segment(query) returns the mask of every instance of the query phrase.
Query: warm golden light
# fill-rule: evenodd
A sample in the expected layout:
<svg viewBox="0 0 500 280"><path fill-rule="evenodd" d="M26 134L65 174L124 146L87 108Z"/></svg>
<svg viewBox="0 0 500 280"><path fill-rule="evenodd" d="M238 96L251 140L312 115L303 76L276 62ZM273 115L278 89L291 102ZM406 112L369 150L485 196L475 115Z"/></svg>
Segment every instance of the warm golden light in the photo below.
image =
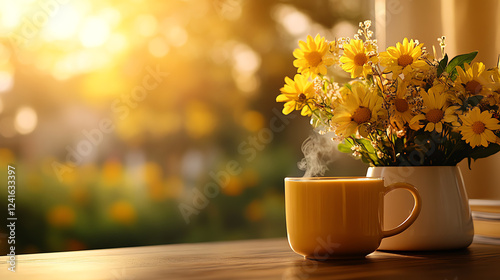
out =
<svg viewBox="0 0 500 280"><path fill-rule="evenodd" d="M233 52L234 66L235 70L241 73L254 73L259 67L261 62L260 58L256 52L246 45L242 44L239 44L234 47Z"/></svg>
<svg viewBox="0 0 500 280"><path fill-rule="evenodd" d="M301 12L294 8L288 5L279 5L276 9L275 16L282 25L287 32L294 35L300 35L306 33L309 28L311 23L308 17Z"/></svg>
<svg viewBox="0 0 500 280"><path fill-rule="evenodd" d="M55 40L68 40L72 38L77 32L83 16L81 10L74 6L68 5L63 6L65 7L61 7L61 12L57 14L52 20L48 22L45 29L43 33L45 39L50 41Z"/></svg>
<svg viewBox="0 0 500 280"><path fill-rule="evenodd" d="M118 33L113 33L114 34L111 34L109 39L107 42L106 47L110 53L118 53L123 51L127 48L128 44L127 38L124 34Z"/></svg>
<svg viewBox="0 0 500 280"><path fill-rule="evenodd" d="M2 16L0 17L1 27L5 29L13 28L15 27L20 23L21 19L22 7L18 1L1 1L0 4L0 9L3 11L10 11L7 13L3 13L2 11Z"/></svg>
<svg viewBox="0 0 500 280"><path fill-rule="evenodd" d="M88 47L96 47L101 45L105 43L109 36L110 31L108 23L104 20L100 18L90 18L85 21L81 31L80 30L79 38L83 46Z"/></svg>
<svg viewBox="0 0 500 280"><path fill-rule="evenodd" d="M9 116L10 117L4 117L0 119L0 133L3 137L8 138L14 137L16 134L16 132L14 126L14 120L13 118Z"/></svg>
<svg viewBox="0 0 500 280"><path fill-rule="evenodd" d="M28 134L32 132L35 128L36 127L38 122L38 118L36 112L30 107L21 107L17 112L15 119L15 129L21 134Z"/></svg>
<svg viewBox="0 0 500 280"><path fill-rule="evenodd" d="M187 41L189 36L185 29L179 26L170 26L166 29L164 30L164 34L168 41L168 43L174 46L179 47L183 46Z"/></svg>
<svg viewBox="0 0 500 280"><path fill-rule="evenodd" d="M160 37L156 37L150 41L148 45L148 49L151 54L156 57L161 57L165 56L168 52L169 48L164 38Z"/></svg>
<svg viewBox="0 0 500 280"><path fill-rule="evenodd" d="M282 73L291 70L289 47L300 37L321 27L311 15L313 11L293 2L226 0L138 0L128 1L106 0L0 0L0 161L3 167L13 163L20 171L20 184L27 186L22 193L26 226L19 227L19 236L28 242L19 243L19 253L28 253L196 241L202 236L199 221L219 219L238 220L260 233L263 224L274 220L278 230L265 228L268 235L283 231L282 211L276 211L276 184L277 166L294 164L287 147L276 148L278 142L288 137L288 119L274 108L274 92L279 91ZM191 204L193 191L199 188L202 193L209 192L210 202L206 209L199 209L199 218L192 216L188 226L178 206L181 201ZM215 226L209 236L228 236L225 222ZM270 159L282 162L269 165ZM254 232L236 227L239 232ZM227 201L235 201L231 210Z"/></svg>
<svg viewBox="0 0 500 280"><path fill-rule="evenodd" d="M136 19L134 25L135 30L138 34L142 36L147 37L154 35L157 31L157 24L158 26L157 20L154 16L147 14L143 15L139 15Z"/></svg>
<svg viewBox="0 0 500 280"><path fill-rule="evenodd" d="M13 85L13 76L10 72L4 71L0 71L0 92L2 92L7 91L11 89Z"/></svg>

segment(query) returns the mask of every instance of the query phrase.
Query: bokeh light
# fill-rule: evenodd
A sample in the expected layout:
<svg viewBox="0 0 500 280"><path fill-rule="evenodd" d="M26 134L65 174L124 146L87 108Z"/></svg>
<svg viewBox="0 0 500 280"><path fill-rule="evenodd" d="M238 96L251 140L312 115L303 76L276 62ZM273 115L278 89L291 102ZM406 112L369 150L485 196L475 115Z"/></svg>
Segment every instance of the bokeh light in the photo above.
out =
<svg viewBox="0 0 500 280"><path fill-rule="evenodd" d="M23 221L16 230L20 253L28 253L218 240L275 237L284 235L284 222L282 177L299 173L296 163L301 158L300 145L310 131L307 122L281 116L275 98L283 84L283 76L294 76L292 51L307 34L330 34L334 29L346 35L367 13L352 11L347 1L314 1L306 6L302 1L186 0L159 1L151 0L120 1L114 0L91 1L85 0L58 1L36 0L0 1L0 164L15 164L19 171L19 194L15 207L23 210ZM186 223L179 209L181 203L193 204L193 197L207 185L218 187L216 195ZM273 128L272 141L262 142L259 136ZM237 173L226 175L228 163L238 164ZM0 192L0 208L6 209L6 192ZM352 165L344 163L336 172L341 173Z"/></svg>
<svg viewBox="0 0 500 280"><path fill-rule="evenodd" d="M14 80L13 77L12 73L5 71L0 71L0 92L2 92L9 91L11 88L12 90Z"/></svg>
<svg viewBox="0 0 500 280"><path fill-rule="evenodd" d="M148 45L148 49L151 54L156 57L160 58L164 56L168 53L169 49L165 39L161 37L156 37L151 40Z"/></svg>
<svg viewBox="0 0 500 280"><path fill-rule="evenodd" d="M157 33L157 24L158 26L157 20L153 15L147 14L143 14L145 15L140 15L135 19L134 26L135 32L139 35L146 37L149 37Z"/></svg>
<svg viewBox="0 0 500 280"><path fill-rule="evenodd" d="M89 18L84 22L81 30L79 34L79 38L84 47L96 47L101 45L105 43L108 38L110 31L108 23L104 20L100 18L94 17L96 18Z"/></svg>
<svg viewBox="0 0 500 280"><path fill-rule="evenodd" d="M306 34L311 24L309 18L303 13L298 10L292 6L284 4L277 6L275 10L275 16L280 23L285 29L289 33L295 35L301 35Z"/></svg>
<svg viewBox="0 0 500 280"><path fill-rule="evenodd" d="M37 115L34 109L30 107L22 107L17 111L15 119L15 127L17 131L21 134L28 134L30 133L36 128L38 121Z"/></svg>
<svg viewBox="0 0 500 280"><path fill-rule="evenodd" d="M53 19L48 22L47 25L42 34L45 40L51 41L58 40L66 40L70 39L77 33L82 17L81 10L77 9L77 7L69 5L63 5L60 9L57 14L54 15Z"/></svg>

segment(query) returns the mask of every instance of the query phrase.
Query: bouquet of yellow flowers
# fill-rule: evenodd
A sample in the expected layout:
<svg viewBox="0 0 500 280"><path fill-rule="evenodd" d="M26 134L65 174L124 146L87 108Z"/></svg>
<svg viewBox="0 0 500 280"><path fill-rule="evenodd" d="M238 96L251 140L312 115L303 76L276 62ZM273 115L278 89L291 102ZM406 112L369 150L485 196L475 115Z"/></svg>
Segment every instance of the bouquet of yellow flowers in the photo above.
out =
<svg viewBox="0 0 500 280"><path fill-rule="evenodd" d="M482 62L472 62L478 52L459 55L450 60L444 52L444 37L438 39L441 50L440 59L436 58L436 49L431 53L418 41L405 38L403 42L387 48L384 52L379 52L376 41L370 28L371 21L360 22L360 28L354 39L342 38L330 42L318 34L315 38L308 36L306 41L299 41L299 48L294 50L294 65L299 70L293 79L286 77L285 84L276 100L284 103L283 113L288 114L295 110L300 110L302 115L311 117L311 125L321 133L334 132L333 140L340 141L339 149L375 166L409 165L413 166L444 165L450 166L455 165L465 158L469 160L486 157L500 151L500 74L499 67L487 70ZM352 80L342 85L335 82L329 72L335 64L350 74Z"/></svg>

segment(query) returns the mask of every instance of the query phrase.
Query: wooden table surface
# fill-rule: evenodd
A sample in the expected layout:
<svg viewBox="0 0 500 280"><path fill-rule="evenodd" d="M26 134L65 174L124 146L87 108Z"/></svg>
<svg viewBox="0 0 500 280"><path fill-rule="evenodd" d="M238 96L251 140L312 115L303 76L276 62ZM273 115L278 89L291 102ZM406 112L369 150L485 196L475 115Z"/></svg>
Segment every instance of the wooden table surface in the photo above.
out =
<svg viewBox="0 0 500 280"><path fill-rule="evenodd" d="M416 253L374 252L362 260L350 260L319 262L304 259L290 250L286 238L273 239L169 245L110 249L69 252L19 255L17 261L16 273L8 271L5 256L0 257L0 279L53 280L103 279L122 280L157 279L342 279L429 279L452 280L477 279L500 279L500 245L473 244L467 249L454 251Z"/></svg>

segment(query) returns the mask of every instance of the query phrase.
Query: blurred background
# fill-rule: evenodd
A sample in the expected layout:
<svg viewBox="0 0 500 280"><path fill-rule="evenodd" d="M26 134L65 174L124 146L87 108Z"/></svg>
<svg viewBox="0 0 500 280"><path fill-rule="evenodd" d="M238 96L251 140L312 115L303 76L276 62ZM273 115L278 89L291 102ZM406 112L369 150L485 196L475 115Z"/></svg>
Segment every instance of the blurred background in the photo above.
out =
<svg viewBox="0 0 500 280"><path fill-rule="evenodd" d="M330 40L355 34L359 22L374 17L374 1L362 0L299 1L243 0L132 0L128 1L106 0L0 0L0 183L4 187L7 183L7 165L16 166L16 253L28 253L205 241L277 237L286 236L284 213L283 177L303 175L296 165L302 159L301 144L312 132L307 118L281 115L281 105L274 101L286 77L295 75L292 52L307 35L321 34ZM334 150L329 175L364 175L366 168L364 164ZM7 216L7 187L0 191L0 220L4 222ZM0 249L6 254L7 229L3 225L0 229ZM339 72L338 81L349 77Z"/></svg>

